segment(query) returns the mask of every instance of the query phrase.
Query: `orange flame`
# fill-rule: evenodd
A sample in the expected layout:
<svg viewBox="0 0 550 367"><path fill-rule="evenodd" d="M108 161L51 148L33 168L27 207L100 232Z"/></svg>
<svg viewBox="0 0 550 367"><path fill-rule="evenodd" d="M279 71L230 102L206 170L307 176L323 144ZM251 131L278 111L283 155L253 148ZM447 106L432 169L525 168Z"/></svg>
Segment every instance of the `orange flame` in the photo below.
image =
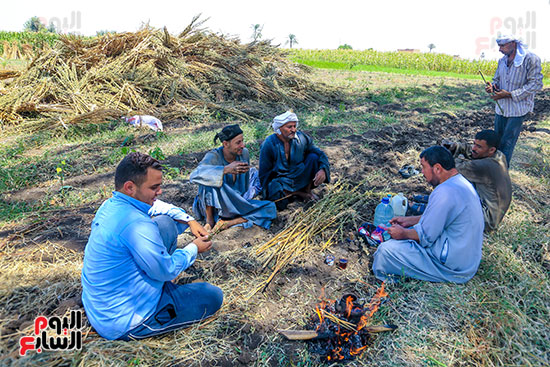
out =
<svg viewBox="0 0 550 367"><path fill-rule="evenodd" d="M361 352L367 348L367 345L364 346L360 348L356 348L358 349L353 348L350 350L350 354L353 356L360 354Z"/></svg>
<svg viewBox="0 0 550 367"><path fill-rule="evenodd" d="M383 282L382 285L373 297L370 303L366 306L370 311L369 313L362 316L357 326L358 331L365 327L368 323L368 321L374 314L379 308L383 298L387 297L388 295L384 288L385 284Z"/></svg>
<svg viewBox="0 0 550 367"><path fill-rule="evenodd" d="M350 317L353 306L353 298L350 296L349 295L346 299L346 317L348 318Z"/></svg>
<svg viewBox="0 0 550 367"><path fill-rule="evenodd" d="M317 332L321 326L322 325L324 321L324 317L322 312L323 311L318 308L320 307L316 307L315 310L319 318L319 324L316 329Z"/></svg>

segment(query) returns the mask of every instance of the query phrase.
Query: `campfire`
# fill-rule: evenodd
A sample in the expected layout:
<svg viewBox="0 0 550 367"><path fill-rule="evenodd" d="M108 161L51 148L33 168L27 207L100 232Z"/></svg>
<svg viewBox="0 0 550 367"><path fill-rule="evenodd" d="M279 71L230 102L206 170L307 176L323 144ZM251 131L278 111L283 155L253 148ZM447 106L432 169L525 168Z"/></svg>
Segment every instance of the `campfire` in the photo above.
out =
<svg viewBox="0 0 550 367"><path fill-rule="evenodd" d="M316 308L310 324L312 330L285 330L280 332L291 340L309 340L313 352L320 354L328 361L337 361L352 360L361 355L372 342L374 338L372 334L384 331L394 331L397 327L393 325L374 326L370 324L370 319L380 306L388 297L382 284L369 303L363 304L354 294L346 294L339 300L324 300Z"/></svg>

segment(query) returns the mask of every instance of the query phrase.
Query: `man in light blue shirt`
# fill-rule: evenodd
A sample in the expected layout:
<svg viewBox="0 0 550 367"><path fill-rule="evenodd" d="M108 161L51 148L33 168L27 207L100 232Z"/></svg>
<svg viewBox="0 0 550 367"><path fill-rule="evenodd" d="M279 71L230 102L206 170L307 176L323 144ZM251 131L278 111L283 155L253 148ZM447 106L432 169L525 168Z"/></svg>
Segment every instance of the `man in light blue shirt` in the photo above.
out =
<svg viewBox="0 0 550 367"><path fill-rule="evenodd" d="M108 339L139 339L160 334L194 323L212 315L222 306L223 294L219 288L207 283L196 283L177 285L170 282L194 262L198 253L210 250L211 244L203 227L181 209L155 199L161 192L162 174L160 162L143 153L131 153L121 161L116 170L114 195L101 205L92 223L92 230L86 246L82 273L83 303L89 321L99 334ZM177 249L177 238L188 226L197 238L183 249Z"/></svg>
<svg viewBox="0 0 550 367"><path fill-rule="evenodd" d="M543 78L540 57L528 51L526 46L517 38L513 36L500 36L496 41L499 46L499 51L505 55L498 62L498 66L492 82L487 84L486 89L487 93L493 94L491 98L497 102L495 109L495 128L500 140L499 150L506 156L508 167L517 141L522 128L522 124L527 114L533 112L535 93L543 88Z"/></svg>
<svg viewBox="0 0 550 367"><path fill-rule="evenodd" d="M425 211L422 216L394 217L390 222L392 226L387 229L392 239L381 243L374 255L373 272L377 278L386 281L394 281L398 277L403 276L435 282L444 282L465 283L475 275L481 261L484 224L483 213L479 197L473 186L456 170L453 156L445 147L433 146L423 151L420 156L423 174L428 182L435 188L431 194Z"/></svg>

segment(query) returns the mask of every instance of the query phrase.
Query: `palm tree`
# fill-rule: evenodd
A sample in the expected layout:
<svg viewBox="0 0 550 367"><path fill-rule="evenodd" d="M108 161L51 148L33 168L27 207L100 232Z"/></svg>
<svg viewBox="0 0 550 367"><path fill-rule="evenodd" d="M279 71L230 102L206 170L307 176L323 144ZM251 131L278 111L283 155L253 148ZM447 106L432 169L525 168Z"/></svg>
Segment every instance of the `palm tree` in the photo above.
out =
<svg viewBox="0 0 550 367"><path fill-rule="evenodd" d="M251 27L253 31L252 37L251 37L254 42L261 38L262 36L261 31L262 33L263 27L263 25L257 24L252 24Z"/></svg>
<svg viewBox="0 0 550 367"><path fill-rule="evenodd" d="M429 50L429 52L433 51L431 50L437 47L432 43L431 42L428 46Z"/></svg>
<svg viewBox="0 0 550 367"><path fill-rule="evenodd" d="M286 44L289 44L289 47L292 48L294 44L298 44L298 42L295 35L293 34L289 34L288 39L286 42Z"/></svg>

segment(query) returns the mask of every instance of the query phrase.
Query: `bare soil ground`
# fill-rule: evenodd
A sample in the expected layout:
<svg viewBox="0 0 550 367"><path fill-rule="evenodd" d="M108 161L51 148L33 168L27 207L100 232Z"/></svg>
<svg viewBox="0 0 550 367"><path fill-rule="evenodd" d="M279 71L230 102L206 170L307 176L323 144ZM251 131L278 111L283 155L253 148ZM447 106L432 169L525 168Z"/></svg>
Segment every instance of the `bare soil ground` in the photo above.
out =
<svg viewBox="0 0 550 367"><path fill-rule="evenodd" d="M329 157L334 180L345 179L357 184L367 175L375 173L385 178L371 184L376 191L402 192L410 196L414 193L428 194L430 189L421 175L405 180L400 177L398 170L405 165L415 165L419 171L418 153L424 148L437 144L444 138L460 141L471 141L475 132L483 128L492 128L494 113L488 108L479 111L465 112L458 115L445 113L441 113L428 125L413 118L419 115L418 111L403 111L403 105L393 104L391 106L383 105L379 109L400 111L410 116L404 123L386 126L379 129L371 129L361 134L353 134L353 128L339 125L328 125L313 133L306 128L305 132L316 137L316 143L321 146ZM57 242L73 249L83 250L89 234L91 220L101 201L95 204L51 212L47 221L41 217L40 223L33 223L32 217L23 225L19 224L0 232L0 239L8 239L23 246L32 238L32 243L39 243L47 240ZM167 182L163 187L162 199L179 206L190 212L196 188L185 179ZM537 133L550 133L547 128L537 128L536 123L550 108L550 91L546 91L537 97L536 110L526 120L521 139ZM66 180L66 184L83 189L90 187L107 187L110 191L114 177L113 173L79 175ZM3 195L6 202L24 202L33 203L43 198L52 187L32 187ZM207 151L177 156L169 156L166 161L170 166L188 170L194 169ZM281 213L279 218L275 221L270 233L275 233L284 225L286 212L292 212L299 203ZM176 120L173 124L168 124L167 134L189 132L195 129L188 127L180 127ZM225 124L219 123L202 127L202 130L217 131ZM253 230L249 231L243 230L238 240L247 239L252 231L252 237L259 235ZM345 135L337 138L330 138L332 134ZM367 209L364 215L367 219L371 215ZM253 160L252 164L257 166L258 162Z"/></svg>
<svg viewBox="0 0 550 367"><path fill-rule="evenodd" d="M213 250L199 257L198 261L178 279L179 284L204 279L223 288L226 297L224 307L216 321L201 327L145 342L135 358L143 365L213 365L224 366L247 365L299 365L305 361L314 365L321 363L308 353L303 343L289 342L278 336L276 329L291 327L301 328L323 292L334 299L346 292L354 292L367 299L379 284L369 272L373 250L355 239L354 230L362 220L371 221L377 201L372 200L357 213L357 224L350 226L347 238L328 250L338 258L348 258L350 266L345 271L324 265L325 253L315 253L283 270L265 291L247 300L247 294L266 274L254 253L254 248L273 237L296 211L311 204L296 202L280 213L269 231L254 227L248 230L233 227L216 236ZM425 123L423 116L430 111L419 107L412 109L399 103L380 104L372 103L365 111L393 111L399 122L379 128L361 130L335 122L315 129L306 125L303 129L312 135L329 157L334 181L345 179L357 185L366 178L368 186L376 193L428 194L431 190L421 174L408 179L402 179L397 170L411 163L419 170L418 153L425 148L438 143L443 138L470 141L477 130L492 127L493 111L488 106L479 110L454 113L438 112L432 115L432 121ZM23 256L28 264L36 263L36 267L42 269L53 263L63 264L63 253L72 262L82 258L92 219L102 199L85 205L31 215L21 223L8 223L0 233L0 247L11 249L0 256L11 259L15 265ZM82 308L79 291L79 279L63 280L49 273L45 276L37 270L37 285L19 285L12 279L15 288L1 307L0 313L2 364L41 364L41 356L20 360L16 357L18 337L29 334L31 321L39 314L62 314L67 308ZM125 345L107 342L91 331L85 341L85 352L75 358L84 364L134 363L105 351L110 346L119 351L128 349ZM537 96L536 111L527 118L520 140L543 136L547 141L550 131L546 128L538 128L536 123L547 116L550 109L550 90L546 89ZM181 206L190 212L196 188L185 179L169 180L163 188L162 200ZM98 173L68 178L66 184L83 189L91 187L111 190L113 178L112 173ZM3 198L7 203L22 202L32 203L44 197L52 185L41 185L7 193ZM519 180L514 181L514 200L520 202L538 201L541 206L550 200L548 190L524 188ZM193 170L205 151L179 156L169 156L166 160L172 167ZM37 301L27 301L33 297L39 298L44 281L61 283L61 289L56 294ZM180 122L166 123L166 134L183 133L194 129ZM403 325L407 323L394 308L381 314L381 319ZM71 356L50 356L44 360L50 365L70 365ZM512 163L512 169L530 169L529 163L518 156ZM165 352L170 342L188 350L190 354ZM532 216L542 226L548 226L548 211ZM361 363L375 363L379 352L371 352ZM160 346L159 356L173 355L172 359L164 357L146 358ZM484 364L472 357L464 365ZM182 246L192 237L184 234L179 240ZM202 128L216 130L222 125L218 124ZM26 301L30 305L25 308L14 307ZM539 262L548 254L540 252ZM326 186L318 192L326 193ZM406 355L401 359L407 363ZM428 316L424 321L431 322Z"/></svg>

